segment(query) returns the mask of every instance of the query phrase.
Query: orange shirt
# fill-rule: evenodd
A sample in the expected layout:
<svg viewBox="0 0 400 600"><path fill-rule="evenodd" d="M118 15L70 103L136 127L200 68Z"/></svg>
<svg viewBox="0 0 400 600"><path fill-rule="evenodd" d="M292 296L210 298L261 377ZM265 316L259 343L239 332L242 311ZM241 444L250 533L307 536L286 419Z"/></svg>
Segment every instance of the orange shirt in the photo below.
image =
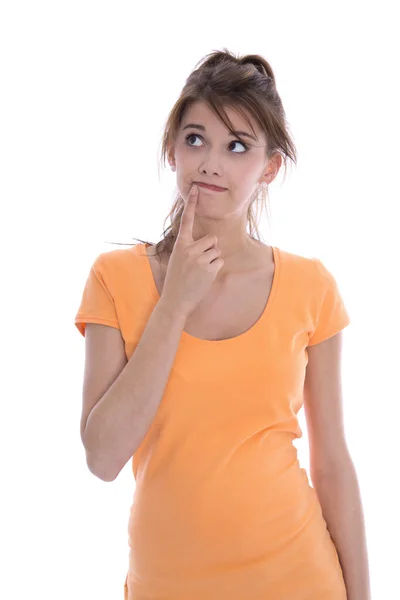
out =
<svg viewBox="0 0 400 600"><path fill-rule="evenodd" d="M346 600L346 591L337 552L326 526L316 492L309 482L306 470L300 467L293 439L303 436L296 416L303 404L303 387L307 362L307 347L329 338L349 324L350 320L334 277L319 259L304 257L273 247L275 270L271 292L262 316L248 331L230 339L214 341L197 338L183 331L177 352L161 403L148 432L131 460L136 484L128 522L129 567L124 586L125 600ZM119 328L124 339L127 358L131 358L159 296L144 243L99 254L91 268L74 324L84 336L86 322L101 323Z"/></svg>

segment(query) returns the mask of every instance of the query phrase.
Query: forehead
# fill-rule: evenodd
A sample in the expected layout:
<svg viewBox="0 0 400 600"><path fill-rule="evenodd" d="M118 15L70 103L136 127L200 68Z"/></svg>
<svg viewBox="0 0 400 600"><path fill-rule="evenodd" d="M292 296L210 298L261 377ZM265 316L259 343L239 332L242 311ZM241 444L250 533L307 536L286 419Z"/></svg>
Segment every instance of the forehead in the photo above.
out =
<svg viewBox="0 0 400 600"><path fill-rule="evenodd" d="M225 125L209 106L204 102L198 101L188 107L182 119L181 127L185 127L188 123L198 123L204 125L207 130L212 129L216 131L220 130L222 134L230 130L228 130ZM253 132L244 118L238 111L231 107L225 106L224 108L235 130L241 130L246 131L252 134ZM242 108L250 121L258 138L262 137L262 131L254 119L248 111Z"/></svg>

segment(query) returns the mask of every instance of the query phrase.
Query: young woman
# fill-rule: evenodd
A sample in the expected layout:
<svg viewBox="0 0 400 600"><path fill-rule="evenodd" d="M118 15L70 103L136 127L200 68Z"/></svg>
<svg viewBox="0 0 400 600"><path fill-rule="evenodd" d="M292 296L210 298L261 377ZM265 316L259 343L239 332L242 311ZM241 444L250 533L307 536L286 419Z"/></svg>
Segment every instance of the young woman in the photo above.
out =
<svg viewBox="0 0 400 600"><path fill-rule="evenodd" d="M258 233L255 213L284 161L297 159L271 66L261 55L237 57L226 50L213 52L190 75L166 122L162 149L177 177L178 195L170 213L171 224L158 244L146 242L100 254L92 264L75 322L86 343L81 433L90 471L105 481L113 481L130 459L136 484L129 521L129 567L124 586L125 600L267 600L369 600L363 516L356 475L344 436L340 375L341 331L350 321L335 279L318 258L307 258L261 242L252 235ZM293 439L303 436L296 415L304 405L310 444L311 487L306 471L300 467Z"/></svg>

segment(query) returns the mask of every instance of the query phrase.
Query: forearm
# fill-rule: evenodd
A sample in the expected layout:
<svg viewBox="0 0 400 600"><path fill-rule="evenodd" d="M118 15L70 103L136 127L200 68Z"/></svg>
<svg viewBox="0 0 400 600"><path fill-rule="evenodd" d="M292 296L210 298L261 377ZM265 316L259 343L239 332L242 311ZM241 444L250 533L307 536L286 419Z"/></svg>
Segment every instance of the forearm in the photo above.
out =
<svg viewBox="0 0 400 600"><path fill-rule="evenodd" d="M345 582L347 594L347 600L371 600L369 569L365 527L361 496L356 473L352 460L349 458L344 464L342 463L325 475L321 474L312 476L312 482L318 496L326 524L337 551Z"/></svg>

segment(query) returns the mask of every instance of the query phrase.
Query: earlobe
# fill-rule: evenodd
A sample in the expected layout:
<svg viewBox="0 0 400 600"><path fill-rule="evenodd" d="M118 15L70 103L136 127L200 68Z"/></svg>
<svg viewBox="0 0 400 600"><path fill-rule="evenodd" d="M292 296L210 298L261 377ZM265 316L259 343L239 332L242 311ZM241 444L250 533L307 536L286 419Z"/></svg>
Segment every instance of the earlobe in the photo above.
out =
<svg viewBox="0 0 400 600"><path fill-rule="evenodd" d="M172 170L175 170L175 158L173 154L171 152L168 156L168 161Z"/></svg>

